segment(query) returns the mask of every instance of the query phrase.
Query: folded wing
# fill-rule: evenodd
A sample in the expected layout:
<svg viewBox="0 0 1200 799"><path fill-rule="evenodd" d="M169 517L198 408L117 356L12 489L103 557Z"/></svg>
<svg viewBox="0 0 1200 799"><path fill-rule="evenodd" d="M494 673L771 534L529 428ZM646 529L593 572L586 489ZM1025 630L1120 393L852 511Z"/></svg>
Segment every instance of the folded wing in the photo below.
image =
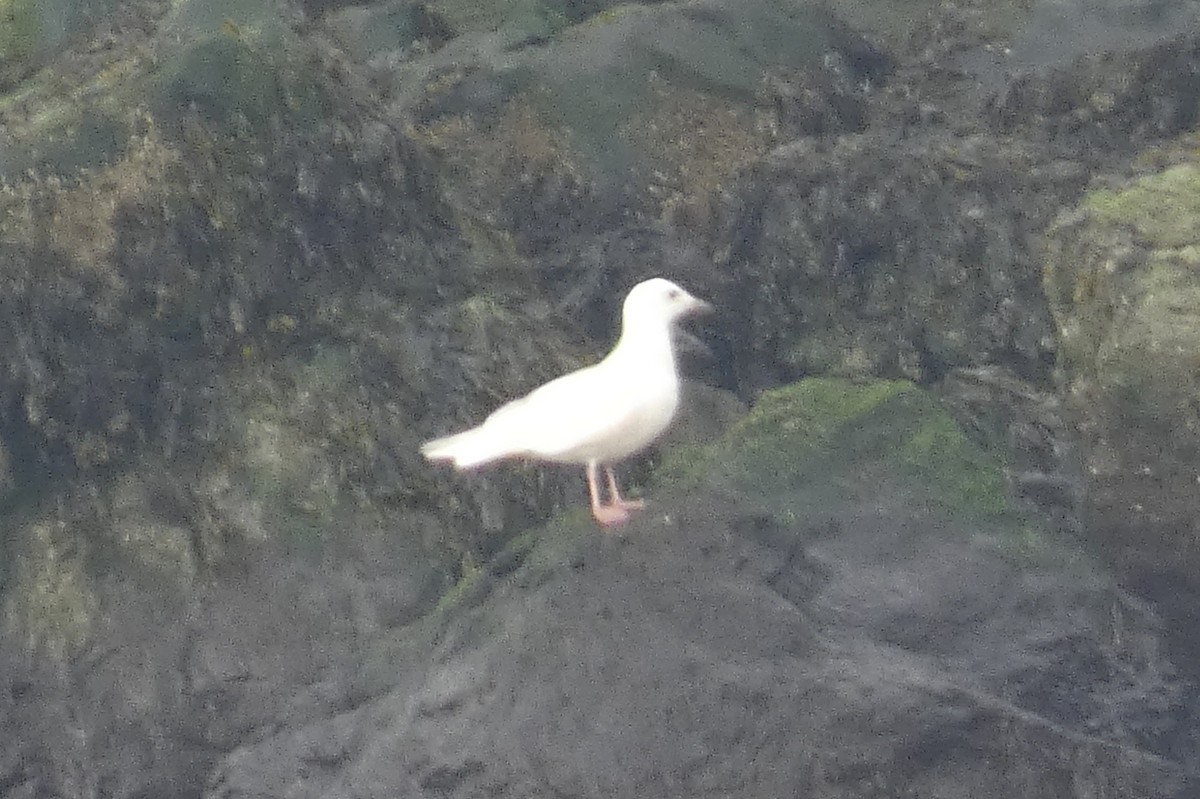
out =
<svg viewBox="0 0 1200 799"><path fill-rule="evenodd" d="M432 460L452 461L457 468L468 469L501 459L528 456L569 463L585 463L591 460L608 461L623 457L650 442L669 421L674 411L674 396L661 398L640 381L614 380L603 363L567 375L550 382L524 397L509 403L496 410L479 426L451 436L430 441L422 447L422 453Z"/></svg>

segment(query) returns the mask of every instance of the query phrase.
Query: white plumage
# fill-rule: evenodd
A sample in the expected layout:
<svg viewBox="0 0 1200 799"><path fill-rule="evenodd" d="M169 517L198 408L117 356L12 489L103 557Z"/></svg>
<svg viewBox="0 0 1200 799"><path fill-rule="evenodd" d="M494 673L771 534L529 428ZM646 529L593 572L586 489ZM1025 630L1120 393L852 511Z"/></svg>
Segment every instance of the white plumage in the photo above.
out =
<svg viewBox="0 0 1200 799"><path fill-rule="evenodd" d="M680 386L672 338L672 326L682 317L712 308L668 280L656 278L635 285L624 302L621 335L614 349L599 363L563 376L496 410L478 427L425 443L420 450L430 460L452 462L458 469L468 469L499 460L521 457L586 466L593 513L603 525L625 522L629 510L641 504L621 499L610 465L639 451L661 436L671 421L678 406ZM601 502L597 476L599 466L606 468L610 503Z"/></svg>

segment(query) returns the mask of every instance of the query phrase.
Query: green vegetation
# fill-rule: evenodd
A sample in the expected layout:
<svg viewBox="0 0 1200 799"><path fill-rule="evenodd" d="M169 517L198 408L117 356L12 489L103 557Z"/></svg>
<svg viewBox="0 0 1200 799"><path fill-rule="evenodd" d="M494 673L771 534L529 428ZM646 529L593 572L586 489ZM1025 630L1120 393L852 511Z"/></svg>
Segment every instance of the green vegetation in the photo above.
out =
<svg viewBox="0 0 1200 799"><path fill-rule="evenodd" d="M1062 218L1049 232L1044 278L1047 295L1060 329L1061 359L1065 368L1113 386L1143 386L1144 401L1155 415L1162 401L1158 394L1164 391L1184 404L1193 390L1183 378L1192 368L1176 369L1175 361L1189 362L1200 338L1200 282L1196 278L1200 249L1195 242L1200 211L1200 166L1187 162L1117 188L1091 191L1082 201L1081 213ZM1166 375L1180 375L1178 388L1167 384ZM1139 247L1131 247L1128 238L1131 233Z"/></svg>
<svg viewBox="0 0 1200 799"><path fill-rule="evenodd" d="M752 412L704 455L693 451L669 459L662 472L691 484L704 480L730 483L738 489L762 494L769 504L789 504L819 495L823 506L873 502L888 494L914 498L941 512L958 517L991 518L1010 512L1001 460L968 438L933 397L905 380L857 382L832 378L811 378L764 394Z"/></svg>
<svg viewBox="0 0 1200 799"><path fill-rule="evenodd" d="M1140 237L1153 243L1157 247L1170 248L1194 246L1197 238L1196 222L1200 215L1200 164L1188 163L1175 166L1125 187L1092 191L1085 198L1083 208L1094 215L1096 223L1107 226L1116 223L1133 228Z"/></svg>

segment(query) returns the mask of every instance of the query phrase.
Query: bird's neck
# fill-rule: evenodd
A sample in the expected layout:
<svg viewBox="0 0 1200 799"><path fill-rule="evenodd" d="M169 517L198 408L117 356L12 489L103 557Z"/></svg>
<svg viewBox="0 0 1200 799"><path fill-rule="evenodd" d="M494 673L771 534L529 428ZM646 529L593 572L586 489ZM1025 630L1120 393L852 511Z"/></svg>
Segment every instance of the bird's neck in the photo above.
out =
<svg viewBox="0 0 1200 799"><path fill-rule="evenodd" d="M618 360L634 360L661 372L675 374L676 364L670 325L661 323L633 322L626 320L620 337L609 357Z"/></svg>

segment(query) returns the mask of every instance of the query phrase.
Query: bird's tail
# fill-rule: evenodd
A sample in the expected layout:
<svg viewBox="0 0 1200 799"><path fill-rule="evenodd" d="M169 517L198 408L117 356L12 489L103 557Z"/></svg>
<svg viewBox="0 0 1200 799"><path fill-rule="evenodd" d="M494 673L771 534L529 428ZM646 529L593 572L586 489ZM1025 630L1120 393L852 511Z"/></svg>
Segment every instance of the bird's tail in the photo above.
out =
<svg viewBox="0 0 1200 799"><path fill-rule="evenodd" d="M481 426L456 434L432 440L423 444L420 451L428 459L434 461L449 461L460 470L473 468L510 456L514 454L506 443L498 440L494 433Z"/></svg>

